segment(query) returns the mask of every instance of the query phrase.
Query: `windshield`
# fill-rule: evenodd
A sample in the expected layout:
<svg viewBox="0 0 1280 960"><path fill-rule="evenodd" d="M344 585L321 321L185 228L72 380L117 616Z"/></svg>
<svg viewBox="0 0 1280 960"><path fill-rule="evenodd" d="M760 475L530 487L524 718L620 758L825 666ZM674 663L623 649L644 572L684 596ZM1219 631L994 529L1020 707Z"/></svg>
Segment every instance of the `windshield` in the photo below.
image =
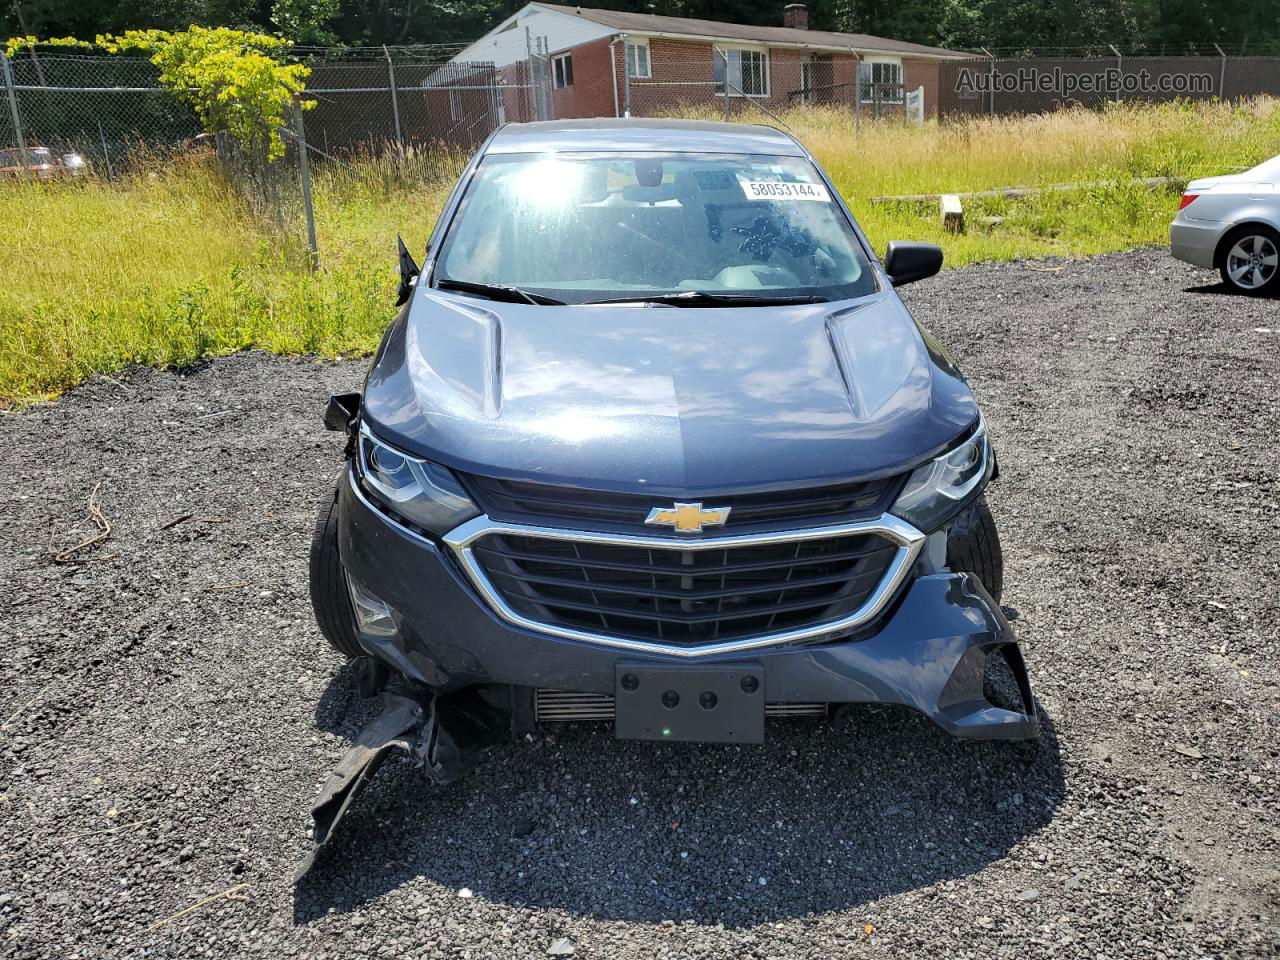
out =
<svg viewBox="0 0 1280 960"><path fill-rule="evenodd" d="M634 155L491 155L481 162L445 239L434 276L434 281L507 286L569 303L694 292L761 297L809 297L831 300L859 297L875 290L876 282L855 234L811 163L801 158L737 155L647 153Z"/></svg>

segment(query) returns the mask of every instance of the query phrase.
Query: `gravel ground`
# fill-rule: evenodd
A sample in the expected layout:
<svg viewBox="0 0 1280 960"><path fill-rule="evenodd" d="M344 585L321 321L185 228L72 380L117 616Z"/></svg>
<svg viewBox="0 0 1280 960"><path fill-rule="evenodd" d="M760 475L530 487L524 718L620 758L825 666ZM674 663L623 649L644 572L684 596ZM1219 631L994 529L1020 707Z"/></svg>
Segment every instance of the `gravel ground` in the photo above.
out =
<svg viewBox="0 0 1280 960"><path fill-rule="evenodd" d="M912 310L954 350L985 406L1003 471L990 497L1005 540L1006 596L1048 721L1040 749L954 742L910 714L864 708L836 729L811 720L773 723L763 748L622 743L588 724L495 749L474 775L445 789L428 787L406 762L386 766L310 883L295 890L288 876L308 847L308 808L323 777L373 710L312 625L304 566L313 512L336 470L341 442L318 424L323 399L360 382L364 361L323 364L247 353L180 374L145 371L85 385L53 404L0 418L0 585L0 957L539 957L573 950L576 957L1254 957L1280 954L1280 741L1278 478L1280 306L1225 294L1205 275L1154 252L964 268L906 291ZM95 489L112 534L61 565L50 558L95 532L86 504Z"/></svg>

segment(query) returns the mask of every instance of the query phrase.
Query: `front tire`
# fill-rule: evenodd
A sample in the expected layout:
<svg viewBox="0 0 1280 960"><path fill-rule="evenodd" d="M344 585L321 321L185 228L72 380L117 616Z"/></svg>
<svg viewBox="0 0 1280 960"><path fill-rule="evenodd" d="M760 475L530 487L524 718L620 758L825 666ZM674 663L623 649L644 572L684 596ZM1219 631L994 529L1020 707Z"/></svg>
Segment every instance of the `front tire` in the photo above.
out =
<svg viewBox="0 0 1280 960"><path fill-rule="evenodd" d="M947 564L954 572L970 572L979 577L991 597L998 605L1002 596L1004 569L1001 545L995 523L984 497L980 497L955 518L948 529Z"/></svg>
<svg viewBox="0 0 1280 960"><path fill-rule="evenodd" d="M1250 295L1274 295L1280 292L1280 234L1267 226L1256 224L1241 227L1226 235L1220 247L1219 268L1223 282L1233 290Z"/></svg>
<svg viewBox="0 0 1280 960"><path fill-rule="evenodd" d="M354 614L338 549L338 492L336 488L322 503L314 529L309 562L309 583L311 600L316 621L321 633L334 649L349 659L366 655L358 641L354 626Z"/></svg>

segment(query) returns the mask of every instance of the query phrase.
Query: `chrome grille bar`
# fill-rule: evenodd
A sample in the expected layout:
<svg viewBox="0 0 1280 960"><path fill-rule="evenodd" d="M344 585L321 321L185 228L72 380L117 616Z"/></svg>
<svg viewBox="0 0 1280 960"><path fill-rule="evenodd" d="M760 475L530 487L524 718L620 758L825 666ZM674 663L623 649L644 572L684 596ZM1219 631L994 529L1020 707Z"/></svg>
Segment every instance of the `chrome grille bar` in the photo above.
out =
<svg viewBox="0 0 1280 960"><path fill-rule="evenodd" d="M497 615L513 625L542 634L631 651L694 658L747 651L815 639L853 629L874 619L908 576L926 536L901 519L886 514L872 520L765 533L710 536L673 543L671 538L567 529L498 521L483 515L462 524L443 538L478 593ZM723 565L728 566L733 549L767 545L798 544L831 538L872 534L892 542L897 548L879 583L857 610L836 619L731 640L683 645L611 635L604 626L599 632L536 620L511 607L475 555L480 541L490 534L534 538L578 544L601 544L657 551L725 551Z"/></svg>

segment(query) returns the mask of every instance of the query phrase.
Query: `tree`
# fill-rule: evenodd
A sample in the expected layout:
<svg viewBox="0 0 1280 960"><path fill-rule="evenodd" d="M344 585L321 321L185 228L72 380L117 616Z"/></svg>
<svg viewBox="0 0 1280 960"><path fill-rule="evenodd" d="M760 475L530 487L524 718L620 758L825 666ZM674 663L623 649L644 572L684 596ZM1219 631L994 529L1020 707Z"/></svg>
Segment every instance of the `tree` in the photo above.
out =
<svg viewBox="0 0 1280 960"><path fill-rule="evenodd" d="M7 37L28 35L93 37L99 34L119 34L131 29L182 30L193 24L242 28L265 26L258 11L258 0L8 0L2 5L7 8L0 16L0 36Z"/></svg>
<svg viewBox="0 0 1280 960"><path fill-rule="evenodd" d="M1127 52L1184 53L1190 44L1203 49L1216 41L1230 52L1280 52L1280 0L1256 0L1249 4L1224 4L1219 0L965 0L811 0L809 17L813 28L872 34L921 43L1016 52L1024 49L1104 47L1111 42ZM180 30L191 24L280 32L292 42L309 45L336 42L349 45L456 43L472 40L522 6L522 0L7 0L0 18L0 35L92 35L138 28ZM590 6L763 25L780 25L784 0L739 0L729 8L720 0L588 0Z"/></svg>
<svg viewBox="0 0 1280 960"><path fill-rule="evenodd" d="M339 0L275 0L272 9L272 20L284 36L296 45L309 46L329 46L337 44L338 38L331 28L331 24L339 12Z"/></svg>
<svg viewBox="0 0 1280 960"><path fill-rule="evenodd" d="M290 48L290 42L282 38L231 29L194 26L185 31L131 30L119 35L100 35L92 42L63 38L42 41L33 36L10 38L5 44L9 55L41 43L64 47L97 48L116 55L143 51L159 69L159 84L194 109L206 131L227 133L248 152L274 161L285 153L280 131L288 112L301 93L310 69L299 63L282 63L279 58ZM299 101L303 109L313 106L315 101Z"/></svg>

